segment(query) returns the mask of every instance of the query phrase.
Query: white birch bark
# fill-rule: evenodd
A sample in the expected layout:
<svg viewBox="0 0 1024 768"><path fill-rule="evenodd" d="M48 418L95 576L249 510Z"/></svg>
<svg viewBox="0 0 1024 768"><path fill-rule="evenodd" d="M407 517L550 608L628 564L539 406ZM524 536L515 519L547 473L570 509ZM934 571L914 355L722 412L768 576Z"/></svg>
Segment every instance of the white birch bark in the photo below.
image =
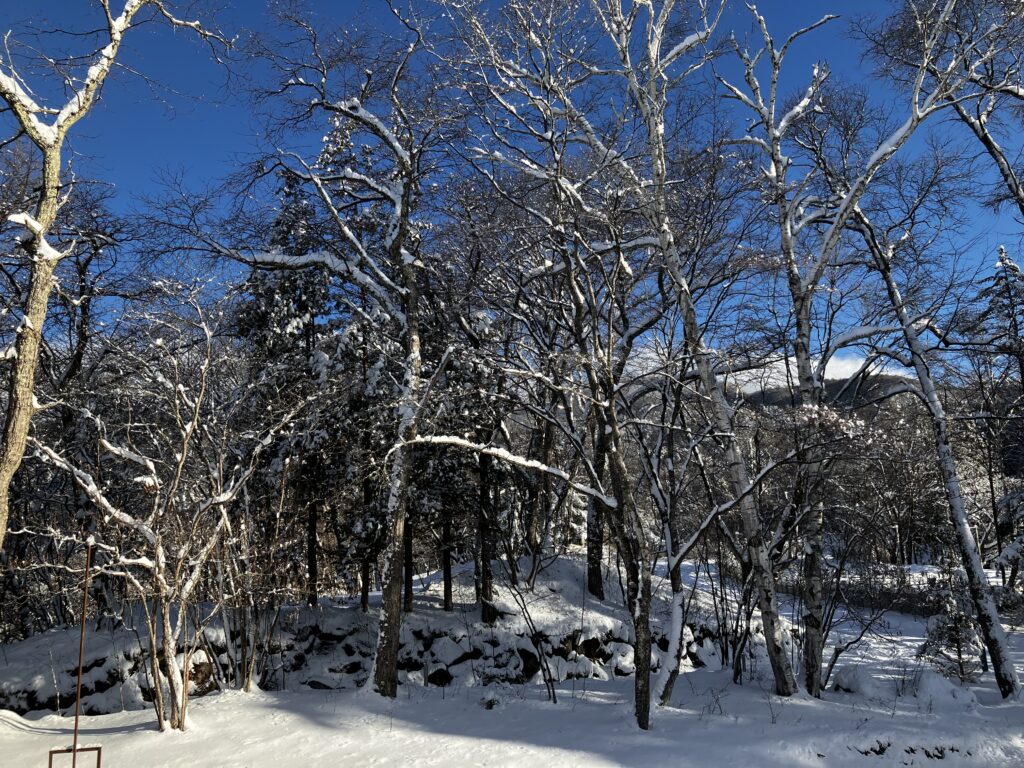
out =
<svg viewBox="0 0 1024 768"><path fill-rule="evenodd" d="M866 241L872 255L875 268L883 280L891 308L899 323L918 381L919 395L927 410L932 423L936 455L947 499L950 520L984 642L992 663L997 685L1004 699L1020 695L1021 685L1009 651L1006 633L998 613L994 595L985 573L978 544L970 524L957 465L950 438L948 418L931 372L929 356L890 267L895 247L878 241L867 217L858 211L858 220L866 235Z"/></svg>

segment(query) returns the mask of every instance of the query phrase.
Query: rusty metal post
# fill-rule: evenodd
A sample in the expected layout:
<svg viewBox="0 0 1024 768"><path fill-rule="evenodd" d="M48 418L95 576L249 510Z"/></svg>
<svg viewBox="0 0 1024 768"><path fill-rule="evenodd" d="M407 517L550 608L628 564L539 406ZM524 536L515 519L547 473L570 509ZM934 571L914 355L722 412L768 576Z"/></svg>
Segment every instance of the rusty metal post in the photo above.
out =
<svg viewBox="0 0 1024 768"><path fill-rule="evenodd" d="M77 768L77 756L79 752L92 752L96 754L96 767L100 768L102 759L101 747L96 746L79 749L78 742L82 680L84 663L84 645L86 629L88 594L94 540L91 535L87 541L87 555L83 591L79 653L78 677L76 686L75 715L72 747L54 749L49 751L49 768L53 768L53 760L56 755L71 753L72 757L72 768Z"/></svg>
<svg viewBox="0 0 1024 768"><path fill-rule="evenodd" d="M54 759L55 755L72 753L74 761L74 755L78 753L95 753L96 757L96 768L102 768L101 746L93 746L91 747L83 747L74 751L70 748L56 749L50 750L49 757L48 768L54 768Z"/></svg>
<svg viewBox="0 0 1024 768"><path fill-rule="evenodd" d="M85 638L89 583L94 540L90 535L87 546L87 556L83 590L78 674L76 692L75 717L72 750L72 768L77 768L78 739L80 714L81 692L84 658L84 642Z"/></svg>

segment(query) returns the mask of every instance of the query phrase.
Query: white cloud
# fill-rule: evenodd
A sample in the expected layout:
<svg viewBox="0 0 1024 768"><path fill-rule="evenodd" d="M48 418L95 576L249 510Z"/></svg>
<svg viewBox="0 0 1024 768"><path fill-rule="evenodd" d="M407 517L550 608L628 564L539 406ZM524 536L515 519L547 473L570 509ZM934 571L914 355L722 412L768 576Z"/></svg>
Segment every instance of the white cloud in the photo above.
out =
<svg viewBox="0 0 1024 768"><path fill-rule="evenodd" d="M750 393L778 387L797 386L797 375L795 358L789 357L782 360L777 360L760 369L738 372L729 376L743 392ZM845 354L832 356L826 367L825 380L845 380L858 373L866 360L865 355ZM883 372L901 376L912 376L913 372L889 362L883 363L876 358L869 367L869 372L875 374Z"/></svg>

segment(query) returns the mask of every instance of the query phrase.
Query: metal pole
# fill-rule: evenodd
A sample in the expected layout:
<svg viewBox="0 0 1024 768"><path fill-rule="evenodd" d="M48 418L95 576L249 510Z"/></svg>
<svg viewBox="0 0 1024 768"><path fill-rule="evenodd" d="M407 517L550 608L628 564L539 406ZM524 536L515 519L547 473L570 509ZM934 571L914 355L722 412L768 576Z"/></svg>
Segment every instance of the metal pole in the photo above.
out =
<svg viewBox="0 0 1024 768"><path fill-rule="evenodd" d="M94 539L90 536L87 543L87 557L83 590L83 596L79 653L79 661L76 694L75 716L72 751L72 768L76 768L77 761L81 691L84 656L84 646L88 597L88 590Z"/></svg>

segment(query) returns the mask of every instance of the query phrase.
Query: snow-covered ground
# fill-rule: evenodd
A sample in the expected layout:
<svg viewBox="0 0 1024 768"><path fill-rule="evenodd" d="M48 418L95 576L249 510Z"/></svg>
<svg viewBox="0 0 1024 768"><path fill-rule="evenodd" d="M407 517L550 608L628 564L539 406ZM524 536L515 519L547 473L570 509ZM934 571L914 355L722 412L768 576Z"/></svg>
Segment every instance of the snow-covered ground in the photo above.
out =
<svg viewBox="0 0 1024 768"><path fill-rule="evenodd" d="M139 711L84 718L81 743L103 745L105 766L202 766L290 768L329 765L602 766L763 766L930 765L940 757L943 765L1015 766L1024 764L1024 708L1020 704L960 703L949 697L896 697L894 691L880 691L877 698L837 692L818 702L801 695L782 701L753 686L733 687L724 672L695 671L684 678L671 707L656 710L650 733L637 731L630 712L631 685L625 679L594 685L561 686L558 705L542 700L538 688L503 692L495 708L481 706L481 689L451 690L405 686L396 701L384 701L372 693L341 691L225 693L194 700L188 733L156 733L151 712ZM5 711L0 714L0 763L13 767L45 766L48 749L70 743L72 720L51 715L29 720Z"/></svg>
<svg viewBox="0 0 1024 768"><path fill-rule="evenodd" d="M325 765L648 766L1024 765L1024 702L1001 703L990 675L966 689L940 678L914 656L924 634L923 620L893 613L887 617L886 636L871 636L842 659L832 680L853 691L829 690L820 702L801 694L785 700L770 694L770 684L763 675L737 687L717 665L689 670L678 680L671 707L655 708L651 732L637 731L631 712L632 679L614 674L562 681L557 705L546 701L539 676L529 683L480 686L460 677L446 688L406 683L397 700L385 700L364 689L310 690L296 673L294 690L243 693L232 691L192 699L188 733L157 733L150 709L83 717L81 743L103 745L104 766L181 766L302 768ZM543 574L530 609L540 626L555 618L596 627L617 627L622 607L582 601L578 564L568 561ZM0 767L45 766L49 749L70 744L72 719L39 712L23 716L0 710ZM0 654L0 681L29 673L10 664L27 665L29 646L11 647L6 667ZM421 595L417 621L438 617L436 582ZM1024 636L1014 631L1011 639L1019 666L1024 666ZM33 645L38 655L52 654L57 638ZM566 604L576 604L575 618L566 618ZM455 613L450 622L465 622L466 614Z"/></svg>

